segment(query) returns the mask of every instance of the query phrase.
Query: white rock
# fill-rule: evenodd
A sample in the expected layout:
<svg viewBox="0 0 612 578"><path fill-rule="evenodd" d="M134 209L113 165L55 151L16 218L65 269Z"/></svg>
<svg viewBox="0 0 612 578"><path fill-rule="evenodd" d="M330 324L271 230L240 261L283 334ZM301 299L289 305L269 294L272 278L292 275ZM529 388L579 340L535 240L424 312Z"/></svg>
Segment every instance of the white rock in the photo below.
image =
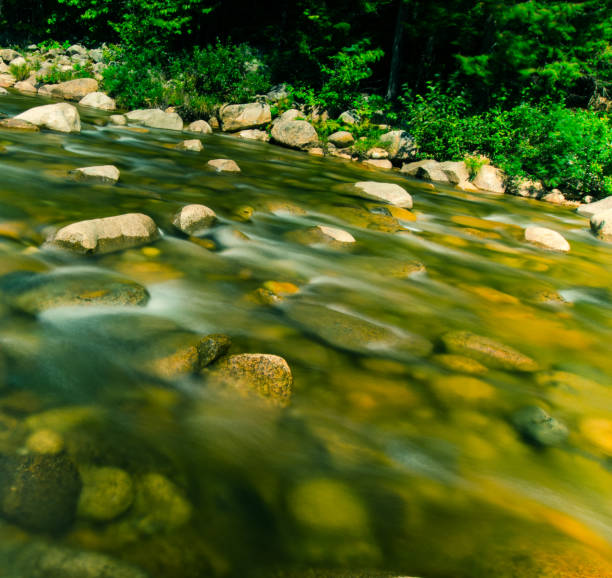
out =
<svg viewBox="0 0 612 578"><path fill-rule="evenodd" d="M219 114L221 125L223 131L235 131L243 129L256 128L265 125L271 121L271 112L268 104L258 103L248 103L246 104L241 104L225 105L220 109Z"/></svg>
<svg viewBox="0 0 612 578"><path fill-rule="evenodd" d="M363 161L363 164L377 168L382 169L392 169L393 167L392 162L387 159L367 159Z"/></svg>
<svg viewBox="0 0 612 578"><path fill-rule="evenodd" d="M138 213L131 213L121 215L78 222L67 226L58 231L51 242L52 245L79 253L106 253L152 242L159 237L159 231L153 220L146 215Z"/></svg>
<svg viewBox="0 0 612 578"><path fill-rule="evenodd" d="M203 146L200 140L196 139L191 139L189 140L185 140L177 145L177 149L196 152L199 152L203 150Z"/></svg>
<svg viewBox="0 0 612 578"><path fill-rule="evenodd" d="M238 133L238 137L250 140L255 140L264 142L268 142L270 139L269 135L264 131L259 130L255 129L250 129L248 130L243 130Z"/></svg>
<svg viewBox="0 0 612 578"><path fill-rule="evenodd" d="M80 132L81 127L79 113L75 106L67 103L59 103L36 107L28 110L14 118L26 121L38 126L61 132Z"/></svg>
<svg viewBox="0 0 612 578"><path fill-rule="evenodd" d="M16 82L13 87L16 90L21 93L28 94L37 94L37 89L30 81L24 81Z"/></svg>
<svg viewBox="0 0 612 578"><path fill-rule="evenodd" d="M354 237L348 232L338 228L320 225L315 228L324 235L323 236L335 241L342 243L355 243L356 241Z"/></svg>
<svg viewBox="0 0 612 578"><path fill-rule="evenodd" d="M411 195L399 185L391 183L384 183L372 181L356 182L354 187L358 189L360 196L370 199L386 202L393 205L409 209L413 207L413 201Z"/></svg>
<svg viewBox="0 0 612 578"><path fill-rule="evenodd" d="M94 108L102 110L113 111L116 109L116 104L115 100L111 98L103 92L92 92L83 97L79 102L80 105Z"/></svg>
<svg viewBox="0 0 612 578"><path fill-rule="evenodd" d="M577 210L577 213L581 215L589 218L596 214L607 210L612 209L612 196L608 196L598 201L592 203L584 204L580 205Z"/></svg>
<svg viewBox="0 0 612 578"><path fill-rule="evenodd" d="M191 204L184 207L174 216L173 225L183 232L189 235L195 235L209 228L216 221L216 215L214 211L205 205L197 204Z"/></svg>
<svg viewBox="0 0 612 578"><path fill-rule="evenodd" d="M601 211L591 216L590 225L593 233L603 240L610 242L612 242L612 208L604 211Z"/></svg>
<svg viewBox="0 0 612 578"><path fill-rule="evenodd" d="M114 184L119 180L120 172L117 167L110 165L105 165L103 166L94 166L75 169L69 172L76 180L106 184Z"/></svg>
<svg viewBox="0 0 612 578"><path fill-rule="evenodd" d="M125 116L120 114L115 114L117 115L111 115L109 118L110 123L119 126L124 126L127 124L127 120Z"/></svg>
<svg viewBox="0 0 612 578"><path fill-rule="evenodd" d="M219 172L240 172L240 169L236 162L230 159L215 159L208 161L208 165L215 168Z"/></svg>
<svg viewBox="0 0 612 578"><path fill-rule="evenodd" d="M22 56L18 56L16 57L10 61L9 66L16 66L18 67L23 66L27 64L27 61Z"/></svg>
<svg viewBox="0 0 612 578"><path fill-rule="evenodd" d="M318 136L314 127L306 121L302 120L287 120L281 119L274 123L271 133L272 139L276 142L290 148L301 149L305 149L318 145Z"/></svg>
<svg viewBox="0 0 612 578"><path fill-rule="evenodd" d="M172 130L183 130L183 121L177 113L167 113L159 109L141 109L128 112L125 116L129 122L132 122L153 128Z"/></svg>
<svg viewBox="0 0 612 578"><path fill-rule="evenodd" d="M505 191L505 180L504 173L499 169L491 165L485 164L480 169L478 173L472 182L479 189L488 192L499 194L503 194Z"/></svg>
<svg viewBox="0 0 612 578"><path fill-rule="evenodd" d="M570 245L562 235L555 231L544 227L530 226L525 229L524 239L530 243L552 250L566 252L570 250Z"/></svg>
<svg viewBox="0 0 612 578"><path fill-rule="evenodd" d="M204 120L196 120L188 125L187 130L191 132L194 132L206 134L211 134L213 131L209 123Z"/></svg>

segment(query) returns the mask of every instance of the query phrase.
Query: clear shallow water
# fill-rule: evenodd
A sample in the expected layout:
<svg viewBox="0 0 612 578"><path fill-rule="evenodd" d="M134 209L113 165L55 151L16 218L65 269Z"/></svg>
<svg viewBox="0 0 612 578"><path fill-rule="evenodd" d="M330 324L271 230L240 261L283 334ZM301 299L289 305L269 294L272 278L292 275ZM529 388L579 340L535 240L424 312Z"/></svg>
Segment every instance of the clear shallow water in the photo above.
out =
<svg viewBox="0 0 612 578"><path fill-rule="evenodd" d="M0 275L23 271L118 273L144 285L152 296L145 307L59 307L34 316L0 308L0 347L7 357L4 386L0 391L0 454L23 455L28 435L43 428L58 433L78 469L114 467L130 474L136 496L130 509L107 522L80 517L59 532L36 532L6 523L0 527L6 543L54 545L109 554L155 576L315 576L395 575L408 576L612 576L612 444L611 421L612 249L587 233L588 221L567 210L514 198L470 194L446 188L433 190L393 173L366 169L344 161L318 158L226 135L206 136L202 154L172 150L180 134L94 125L104 115L82 109L83 130L78 134L0 132ZM146 363L163 354L187 331L199 334L224 333L233 339L232 353L255 352L278 354L288 361L294 377L292 403L284 410L214 392L198 377L153 378ZM165 234L155 245L87 258L39 249L48 232L69 222L139 211L151 216ZM512 347L534 359L542 370L528 373L490 369L476 375L449 365L439 338L450 330L466 330ZM568 426L569 437L557 447L537 448L523 440L512 425L512 414L534 403ZM392 220L381 205L351 196L350 184L364 179L399 183L413 194L416 220ZM209 249L173 232L171 216L187 203L203 203L215 209L221 220L206 238ZM374 323L394 339L366 348L354 334L330 335L329 322L338 311ZM523 243L521 226L540 224L561 231L573 247L568 255L548 253ZM355 248L302 244L296 232L320 224L342 227L357 239ZM116 187L74 183L66 177L71 168L114 163L122 173ZM261 304L252 295L268 281L292 283L300 290L276 305ZM9 95L0 101L0 112L11 115L46 101ZM240 174L216 173L205 165L211 158L233 158L242 169ZM18 575L21 564L4 548L6 575ZM158 493L145 489L152 476L164 477ZM254 208L252 220L241 221L239 206Z"/></svg>

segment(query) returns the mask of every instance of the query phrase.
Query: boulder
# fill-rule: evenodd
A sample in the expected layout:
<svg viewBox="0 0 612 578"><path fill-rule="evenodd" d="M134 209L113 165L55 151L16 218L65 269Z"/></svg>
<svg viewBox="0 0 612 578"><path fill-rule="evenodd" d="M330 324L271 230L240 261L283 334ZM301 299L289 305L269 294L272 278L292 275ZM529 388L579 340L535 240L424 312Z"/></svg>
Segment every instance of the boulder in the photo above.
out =
<svg viewBox="0 0 612 578"><path fill-rule="evenodd" d="M0 295L5 302L15 309L34 315L55 307L68 306L126 306L145 305L149 299L149 294L143 286L118 274L90 269L61 269L47 273L37 273L22 271L10 273L0 278Z"/></svg>
<svg viewBox="0 0 612 578"><path fill-rule="evenodd" d="M316 130L311 124L304 120L282 120L274 123L271 133L272 140L286 147L298 149L306 149L318 145L318 136Z"/></svg>
<svg viewBox="0 0 612 578"><path fill-rule="evenodd" d="M446 161L438 164L438 169L444 172L450 184L452 184L465 191L475 192L479 190L470 180L471 176L467 167L464 161Z"/></svg>
<svg viewBox="0 0 612 578"><path fill-rule="evenodd" d="M119 114L115 114L117 115L111 115L109 118L110 123L117 126L124 126L127 124L127 120L125 116L126 115Z"/></svg>
<svg viewBox="0 0 612 578"><path fill-rule="evenodd" d="M190 204L182 208L173 218L173 225L181 231L189 235L196 235L211 227L216 220L216 215L214 211L208 207L200 204Z"/></svg>
<svg viewBox="0 0 612 578"><path fill-rule="evenodd" d="M75 44L66 49L66 53L71 56L75 55L86 56L87 54L87 49L81 45L77 44Z"/></svg>
<svg viewBox="0 0 612 578"><path fill-rule="evenodd" d="M176 148L180 150L190 151L195 152L199 152L203 150L203 146L200 140L196 139L188 139L190 140L185 140L178 144Z"/></svg>
<svg viewBox="0 0 612 578"><path fill-rule="evenodd" d="M79 105L109 111L114 111L116 108L116 104L115 100L111 98L103 92L91 92L85 96L79 101Z"/></svg>
<svg viewBox="0 0 612 578"><path fill-rule="evenodd" d="M598 212L591 216L590 223L591 229L593 233L603 240L610 242L612 242L612 208L607 210Z"/></svg>
<svg viewBox="0 0 612 578"><path fill-rule="evenodd" d="M288 85L283 83L284 84L279 84L272 87L265 96L268 102L277 102L281 100L285 99L289 97L289 89Z"/></svg>
<svg viewBox="0 0 612 578"><path fill-rule="evenodd" d="M357 113L353 111L343 111L339 116L337 120L345 124L351 125L358 124L361 120Z"/></svg>
<svg viewBox="0 0 612 578"><path fill-rule="evenodd" d="M544 189L541 182L520 177L516 178L509 189L511 193L521 197L538 199L541 198L544 193Z"/></svg>
<svg viewBox="0 0 612 578"><path fill-rule="evenodd" d="M388 159L390 153L386 149L378 147L374 147L367 151L366 155L369 159L378 160Z"/></svg>
<svg viewBox="0 0 612 578"><path fill-rule="evenodd" d="M155 223L150 217L139 213L131 213L121 215L78 222L67 226L58 231L51 242L52 245L79 253L89 254L96 253L105 253L149 243L158 239L159 232Z"/></svg>
<svg viewBox="0 0 612 578"><path fill-rule="evenodd" d="M346 131L338 131L331 134L328 138L328 142L339 148L343 148L351 146L354 142L354 137L350 132Z"/></svg>
<svg viewBox="0 0 612 578"><path fill-rule="evenodd" d="M418 170L422 167L436 166L440 163L433 159L425 159L423 160L417 161L409 163L404 163L399 171L402 173L412 177L416 177Z"/></svg>
<svg viewBox="0 0 612 578"><path fill-rule="evenodd" d="M219 112L219 117L222 130L228 132L234 132L240 130L259 127L268 124L271 120L271 112L268 104L260 103L256 103L224 105Z"/></svg>
<svg viewBox="0 0 612 578"><path fill-rule="evenodd" d="M56 103L32 108L16 116L15 119L29 122L37 126L60 132L80 132L81 127L79 114L75 106L67 103Z"/></svg>
<svg viewBox="0 0 612 578"><path fill-rule="evenodd" d="M390 160L400 160L404 161L414 157L416 152L416 145L412 137L407 132L400 130L395 130L381 135L380 140L388 151Z"/></svg>
<svg viewBox="0 0 612 578"><path fill-rule="evenodd" d="M430 164L424 165L418 168L416 173L416 177L426 181L444 183L448 183L449 181L447 174L440 168L440 163Z"/></svg>
<svg viewBox="0 0 612 578"><path fill-rule="evenodd" d="M53 97L53 89L58 85L54 84L45 84L47 85L43 85L38 88L38 95L40 96L49 97L49 98Z"/></svg>
<svg viewBox="0 0 612 578"><path fill-rule="evenodd" d="M189 124L186 130L192 132L200 133L205 134L212 134L213 131L209 123L204 120L196 120Z"/></svg>
<svg viewBox="0 0 612 578"><path fill-rule="evenodd" d="M79 78L60 83L54 86L51 92L53 97L62 98L68 100L80 100L91 93L94 93L98 91L98 82L92 78Z"/></svg>
<svg viewBox="0 0 612 578"><path fill-rule="evenodd" d="M274 404L283 406L289 403L293 379L291 371L286 361L279 356L267 354L239 354L223 358L213 366L209 380L216 386L220 385L235 390L244 395L256 395Z"/></svg>
<svg viewBox="0 0 612 578"><path fill-rule="evenodd" d="M20 67L26 66L28 64L27 63L26 59L21 56L18 56L9 62L9 66Z"/></svg>
<svg viewBox="0 0 612 578"><path fill-rule="evenodd" d="M0 57L4 62L9 63L15 59L16 58L20 56L18 52L12 49L0 49Z"/></svg>
<svg viewBox="0 0 612 578"><path fill-rule="evenodd" d="M0 96L4 96L9 94L9 93L5 88L1 87L0 88Z"/></svg>
<svg viewBox="0 0 612 578"><path fill-rule="evenodd" d="M399 185L391 183L384 183L372 181L360 182L355 183L354 187L357 191L358 195L365 198L385 202L400 207L410 209L413 205L412 197L408 192Z"/></svg>
<svg viewBox="0 0 612 578"><path fill-rule="evenodd" d="M441 340L448 353L460 355L474 359L488 367L496 369L510 370L526 372L533 372L538 370L539 366L534 360L510 347L489 338L466 331L450 331L442 336Z"/></svg>
<svg viewBox="0 0 612 578"><path fill-rule="evenodd" d="M64 453L55 455L39 454L20 456L0 456L0 514L7 519L29 530L47 532L56 532L64 530L71 525L74 519L81 486L81 481L78 470L69 458Z"/></svg>
<svg viewBox="0 0 612 578"><path fill-rule="evenodd" d="M486 163L480 169L472 182L479 189L483 191L499 194L503 194L505 191L505 177L503 171Z"/></svg>
<svg viewBox="0 0 612 578"><path fill-rule="evenodd" d="M0 87L4 88L8 88L13 86L14 85L16 81L15 77L11 74L7 73L3 73L1 74L0 75Z"/></svg>
<svg viewBox="0 0 612 578"><path fill-rule="evenodd" d="M159 109L141 109L128 112L124 115L129 122L143 125L152 128L156 128L170 130L175 130L179 131L183 129L183 121L177 113L167 113Z"/></svg>
<svg viewBox="0 0 612 578"><path fill-rule="evenodd" d="M77 181L88 182L103 184L116 184L120 176L120 172L117 167L110 165L105 165L103 166L97 166L78 168L70 171L70 175Z"/></svg>
<svg viewBox="0 0 612 578"><path fill-rule="evenodd" d="M16 82L13 87L16 90L21 93L28 94L37 94L37 88L27 80L25 81Z"/></svg>
<svg viewBox="0 0 612 578"><path fill-rule="evenodd" d="M598 201L590 203L581 204L578 208L576 212L580 215L589 218L598 213L601 212L612 209L612 195L604 198Z"/></svg>
<svg viewBox="0 0 612 578"><path fill-rule="evenodd" d="M300 110L296 109L289 109L284 112L278 117L274 120L273 124L280 123L278 122L283 122L295 120L304 120L304 115Z"/></svg>
<svg viewBox="0 0 612 578"><path fill-rule="evenodd" d="M208 165L214 168L219 172L240 172L241 170L235 161L228 159L215 159L208 161Z"/></svg>
<svg viewBox="0 0 612 578"><path fill-rule="evenodd" d="M89 57L93 62L98 63L102 62L104 59L104 51L101 49L93 49L89 51Z"/></svg>
<svg viewBox="0 0 612 578"><path fill-rule="evenodd" d="M524 237L526 241L533 244L550 250L566 252L570 250L570 246L569 244L562 235L555 231L544 227L530 226L525 229Z"/></svg>
<svg viewBox="0 0 612 578"><path fill-rule="evenodd" d="M382 169L392 169L393 165L390 160L386 159L367 159L363 161L363 164L377 168Z"/></svg>
<svg viewBox="0 0 612 578"><path fill-rule="evenodd" d="M0 129L18 130L22 131L35 132L40 130L36 125L26 121L14 118L7 119L0 119Z"/></svg>
<svg viewBox="0 0 612 578"><path fill-rule="evenodd" d="M250 140L255 140L264 142L268 142L270 139L269 135L265 131L254 129L247 130L243 130L238 133L238 137Z"/></svg>
<svg viewBox="0 0 612 578"><path fill-rule="evenodd" d="M343 244L347 244L356 243L355 238L351 234L344 230L338 228L327 226L320 225L316 227L314 232L319 234L324 240L337 242Z"/></svg>
<svg viewBox="0 0 612 578"><path fill-rule="evenodd" d="M512 422L517 430L526 441L536 446L541 447L557 446L564 442L568 436L568 430L565 425L549 415L541 408L537 406L527 406L515 412L512 416Z"/></svg>

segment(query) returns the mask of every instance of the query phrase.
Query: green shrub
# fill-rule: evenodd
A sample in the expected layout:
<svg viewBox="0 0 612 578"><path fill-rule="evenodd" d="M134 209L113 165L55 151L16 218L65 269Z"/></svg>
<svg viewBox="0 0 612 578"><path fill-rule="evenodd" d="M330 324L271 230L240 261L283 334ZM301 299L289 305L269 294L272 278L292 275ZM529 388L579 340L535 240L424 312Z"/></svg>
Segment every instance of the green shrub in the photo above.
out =
<svg viewBox="0 0 612 578"><path fill-rule="evenodd" d="M18 65L12 63L9 68L10 73L14 76L17 81L23 81L30 77L31 70L30 66L26 63Z"/></svg>
<svg viewBox="0 0 612 578"><path fill-rule="evenodd" d="M75 64L72 69L67 70L63 70L57 65L53 65L49 68L44 69L44 73L37 75L37 81L46 84L55 84L79 78L89 78L93 77L93 69L90 64L83 66L79 64Z"/></svg>

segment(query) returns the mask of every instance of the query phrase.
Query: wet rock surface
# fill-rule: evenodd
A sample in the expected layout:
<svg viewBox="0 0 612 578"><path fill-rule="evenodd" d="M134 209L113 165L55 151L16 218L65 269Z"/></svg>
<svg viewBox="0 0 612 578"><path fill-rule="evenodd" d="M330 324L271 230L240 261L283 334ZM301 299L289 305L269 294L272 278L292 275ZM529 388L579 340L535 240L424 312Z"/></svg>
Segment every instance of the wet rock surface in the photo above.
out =
<svg viewBox="0 0 612 578"><path fill-rule="evenodd" d="M523 438L534 445L544 447L558 445L565 441L568 436L568 431L566 426L556 419L547 414L542 408L535 406L528 406L519 410L512 415L512 423Z"/></svg>

